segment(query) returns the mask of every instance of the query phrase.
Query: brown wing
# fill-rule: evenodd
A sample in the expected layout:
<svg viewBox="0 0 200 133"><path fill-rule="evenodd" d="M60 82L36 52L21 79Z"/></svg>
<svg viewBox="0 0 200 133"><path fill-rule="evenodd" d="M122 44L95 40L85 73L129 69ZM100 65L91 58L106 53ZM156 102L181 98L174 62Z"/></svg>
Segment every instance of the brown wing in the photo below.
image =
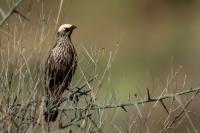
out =
<svg viewBox="0 0 200 133"><path fill-rule="evenodd" d="M55 53L52 49L52 51L49 56L46 63L45 78L47 90L48 88L52 94L55 95L59 96L68 86L71 81L73 75L76 68L76 54L72 51L68 49L65 51L64 49L63 54L60 50L61 53Z"/></svg>

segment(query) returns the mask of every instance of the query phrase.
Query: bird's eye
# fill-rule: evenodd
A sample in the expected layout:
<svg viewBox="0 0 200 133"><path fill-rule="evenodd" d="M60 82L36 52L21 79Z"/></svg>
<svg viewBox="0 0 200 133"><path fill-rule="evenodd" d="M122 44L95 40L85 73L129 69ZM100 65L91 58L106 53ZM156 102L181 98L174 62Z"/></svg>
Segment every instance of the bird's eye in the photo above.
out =
<svg viewBox="0 0 200 133"><path fill-rule="evenodd" d="M69 28L65 28L64 32L65 30L65 32L69 31Z"/></svg>

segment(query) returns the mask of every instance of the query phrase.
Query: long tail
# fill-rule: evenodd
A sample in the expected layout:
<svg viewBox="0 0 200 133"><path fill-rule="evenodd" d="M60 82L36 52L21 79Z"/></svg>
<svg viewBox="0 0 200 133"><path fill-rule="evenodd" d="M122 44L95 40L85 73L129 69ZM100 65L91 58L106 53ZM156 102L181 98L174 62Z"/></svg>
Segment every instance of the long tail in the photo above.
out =
<svg viewBox="0 0 200 133"><path fill-rule="evenodd" d="M56 121L57 116L58 118L58 113L60 113L56 110L52 110L48 111L44 113L45 121L48 122L52 122ZM48 100L46 103L46 107L48 107Z"/></svg>
<svg viewBox="0 0 200 133"><path fill-rule="evenodd" d="M44 114L45 118L45 121L48 122L52 122L56 121L56 119L58 116L58 111L52 111L49 113L45 112Z"/></svg>

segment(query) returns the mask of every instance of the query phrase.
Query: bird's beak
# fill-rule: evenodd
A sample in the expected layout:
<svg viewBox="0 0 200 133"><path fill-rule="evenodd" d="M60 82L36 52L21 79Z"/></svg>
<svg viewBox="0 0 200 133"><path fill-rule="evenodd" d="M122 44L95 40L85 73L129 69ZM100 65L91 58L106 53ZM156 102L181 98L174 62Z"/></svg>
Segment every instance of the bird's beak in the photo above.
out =
<svg viewBox="0 0 200 133"><path fill-rule="evenodd" d="M70 28L75 29L78 27L74 25Z"/></svg>

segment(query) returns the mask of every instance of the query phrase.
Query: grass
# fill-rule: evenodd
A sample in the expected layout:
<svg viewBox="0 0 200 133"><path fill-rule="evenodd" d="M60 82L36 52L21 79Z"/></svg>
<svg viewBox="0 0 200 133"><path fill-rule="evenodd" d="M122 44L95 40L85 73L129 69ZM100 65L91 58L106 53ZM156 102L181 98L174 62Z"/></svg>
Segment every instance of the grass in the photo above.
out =
<svg viewBox="0 0 200 133"><path fill-rule="evenodd" d="M115 59L118 49L107 52L103 49L99 49L95 47L88 48L83 45L77 49L79 54L79 60L78 69L71 85L70 84L71 92L67 91L64 94L58 105L45 108L46 97L44 95L44 83L43 79L44 69L44 64L51 42L54 42L54 29L47 28L55 23L51 21L51 15L45 17L42 11L38 23L38 30L36 33L25 31L26 27L30 25L24 20L19 22L22 26L8 21L8 26L4 26L3 28L7 34L1 35L0 46L0 88L1 92L0 105L0 131L9 133L14 132L97 132L157 132L178 131L199 132L198 122L194 121L194 117L199 115L192 116L190 111L192 102L197 99L200 88L186 88L186 79L184 78L181 85L177 85L177 78L180 72L181 68L176 70L172 69L166 81L166 85L162 87L161 92L154 94L151 90L159 90L155 88L149 89L133 94L127 94L127 101L123 103L119 103L117 96L117 92L113 89L106 91L107 85L112 79L110 79L113 61ZM59 110L60 114L58 120L54 123L45 123L43 116L44 113L52 110ZM56 29L59 21L63 0L61 0L57 17L55 21ZM25 44L30 42L31 47L26 49ZM103 102L99 102L99 97L105 97ZM33 39L30 41L28 36L31 33ZM191 107L198 106L198 102ZM48 39L50 35L52 39L49 41Z"/></svg>

